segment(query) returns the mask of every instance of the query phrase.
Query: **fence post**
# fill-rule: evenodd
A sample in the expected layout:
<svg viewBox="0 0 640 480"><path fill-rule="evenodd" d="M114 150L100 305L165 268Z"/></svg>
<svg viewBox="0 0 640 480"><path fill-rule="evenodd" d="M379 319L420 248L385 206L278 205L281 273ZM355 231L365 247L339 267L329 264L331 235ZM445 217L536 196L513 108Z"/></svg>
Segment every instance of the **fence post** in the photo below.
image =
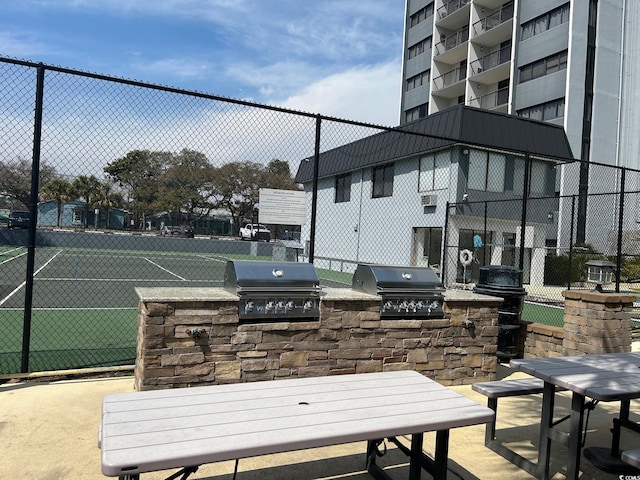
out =
<svg viewBox="0 0 640 480"><path fill-rule="evenodd" d="M573 248L573 243L575 212L575 207L576 195L572 196L571 213L570 229L569 248L569 263L567 285L567 289L570 290L571 288L572 260Z"/></svg>
<svg viewBox="0 0 640 480"><path fill-rule="evenodd" d="M446 272L447 272L448 241L449 219L451 203L447 200L445 210L445 220L442 238L443 248L442 248L441 269L440 277L443 284L447 284L446 280L448 280Z"/></svg>
<svg viewBox="0 0 640 480"><path fill-rule="evenodd" d="M615 292L620 293L620 282L621 264L622 252L623 230L624 202L626 175L626 167L622 167L621 174L621 182L619 206L618 231L617 247L616 270L616 275Z"/></svg>
<svg viewBox="0 0 640 480"><path fill-rule="evenodd" d="M530 162L530 156L528 152L525 152L525 161L524 176L523 195L522 208L521 227L519 261L519 270L524 271L524 259L525 237L526 226L527 210L527 202L529 194Z"/></svg>
<svg viewBox="0 0 640 480"><path fill-rule="evenodd" d="M316 120L314 156L312 187L311 218L311 220L309 254L309 263L313 263L315 254L315 236L317 212L317 201L318 185L319 163L320 149L321 127L322 119L320 115L316 115Z"/></svg>
<svg viewBox="0 0 640 480"><path fill-rule="evenodd" d="M37 218L39 180L39 171L42 124L44 81L45 68L41 63L37 68L37 76L34 121L33 155L32 164L30 202L29 208L30 220L28 233L27 262L25 285L25 298L21 360L21 373L27 373L29 368L30 340L32 314L33 286L33 277L35 261L35 246Z"/></svg>

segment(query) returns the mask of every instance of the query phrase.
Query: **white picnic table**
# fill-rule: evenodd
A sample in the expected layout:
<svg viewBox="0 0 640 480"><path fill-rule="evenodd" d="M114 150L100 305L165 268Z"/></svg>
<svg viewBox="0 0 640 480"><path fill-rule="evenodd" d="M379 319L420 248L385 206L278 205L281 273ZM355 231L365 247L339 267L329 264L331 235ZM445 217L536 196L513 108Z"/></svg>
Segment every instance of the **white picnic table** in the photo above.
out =
<svg viewBox="0 0 640 480"><path fill-rule="evenodd" d="M536 477L545 480L549 478L549 459L552 440L568 446L568 458L567 479L577 480L579 476L586 398L605 402L620 401L620 415L614 420L611 448L592 447L584 450L585 456L597 466L607 471L620 474L629 466L620 460L620 428L623 427L640 432L638 424L629 420L630 400L640 398L640 352L619 353L528 359L514 359L509 362L511 367L529 374L544 381L543 400ZM570 423L569 432L565 433L555 428L553 415L556 386L572 392Z"/></svg>
<svg viewBox="0 0 640 480"><path fill-rule="evenodd" d="M375 460L380 440L388 439L399 445L395 437L412 435L411 448L401 447L410 457L410 479L420 479L421 468L425 468L436 478L446 479L449 429L494 421L493 411L414 371L391 372L344 375L113 394L104 397L100 441L103 475L136 480L142 472L194 467L208 463L368 440L367 465L370 473L377 478L389 478ZM434 459L427 457L422 450L423 432L437 431Z"/></svg>

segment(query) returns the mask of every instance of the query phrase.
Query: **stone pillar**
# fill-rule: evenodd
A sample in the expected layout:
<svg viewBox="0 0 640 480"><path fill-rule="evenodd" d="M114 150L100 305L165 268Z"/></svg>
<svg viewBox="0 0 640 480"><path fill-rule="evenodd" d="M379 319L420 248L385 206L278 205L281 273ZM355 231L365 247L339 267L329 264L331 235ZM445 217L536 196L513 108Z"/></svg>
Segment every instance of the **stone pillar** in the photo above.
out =
<svg viewBox="0 0 640 480"><path fill-rule="evenodd" d="M625 352L631 351L631 311L637 295L579 290L566 290L561 293L565 298L563 347L566 355L576 355Z"/></svg>

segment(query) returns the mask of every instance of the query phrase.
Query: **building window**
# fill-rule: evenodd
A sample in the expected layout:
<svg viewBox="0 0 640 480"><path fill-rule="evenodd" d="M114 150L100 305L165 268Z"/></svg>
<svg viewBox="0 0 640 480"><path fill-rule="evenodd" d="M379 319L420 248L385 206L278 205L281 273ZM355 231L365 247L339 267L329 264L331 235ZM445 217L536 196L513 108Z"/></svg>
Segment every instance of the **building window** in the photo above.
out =
<svg viewBox="0 0 640 480"><path fill-rule="evenodd" d="M389 197L393 195L394 165L393 163L373 168L373 179L372 198Z"/></svg>
<svg viewBox="0 0 640 480"><path fill-rule="evenodd" d="M517 115L523 117L537 120L546 121L558 118L564 118L565 102L564 97L556 100L551 101L516 111Z"/></svg>
<svg viewBox="0 0 640 480"><path fill-rule="evenodd" d="M469 156L469 164L467 182L468 189L478 190L490 192L503 192L504 190L506 163L506 155L493 152L488 152L477 150L471 150Z"/></svg>
<svg viewBox="0 0 640 480"><path fill-rule="evenodd" d="M406 91L412 90L423 85L427 85L430 80L430 69L425 71L419 74L409 78L406 82Z"/></svg>
<svg viewBox="0 0 640 480"><path fill-rule="evenodd" d="M530 163L529 186L529 197L547 197L555 195L555 168L549 163L533 159ZM516 157L513 162L513 194L522 198L523 192L525 168L525 160L521 157Z"/></svg>
<svg viewBox="0 0 640 480"><path fill-rule="evenodd" d="M335 182L335 197L334 202L337 203L350 202L351 182L351 173L341 175L337 176Z"/></svg>
<svg viewBox="0 0 640 480"><path fill-rule="evenodd" d="M569 17L570 5L567 3L544 14L531 20L526 22L521 25L521 40L525 40L569 21Z"/></svg>
<svg viewBox="0 0 640 480"><path fill-rule="evenodd" d="M405 112L405 123L409 122L423 118L427 116L428 106L428 102L419 106L410 109Z"/></svg>
<svg viewBox="0 0 640 480"><path fill-rule="evenodd" d="M567 69L567 50L529 64L519 68L520 73L519 82L522 83L553 73Z"/></svg>
<svg viewBox="0 0 640 480"><path fill-rule="evenodd" d="M445 189L449 188L450 170L449 151L438 152L438 153L425 156L420 159L419 168L419 186L418 188L420 192Z"/></svg>
<svg viewBox="0 0 640 480"><path fill-rule="evenodd" d="M432 17L434 12L434 7L433 2L420 9L417 12L410 16L410 27L414 27L428 18Z"/></svg>
<svg viewBox="0 0 640 480"><path fill-rule="evenodd" d="M83 209L79 208L74 208L73 211L73 215L72 224L75 225L81 225L83 222Z"/></svg>
<svg viewBox="0 0 640 480"><path fill-rule="evenodd" d="M426 50L430 49L432 44L432 37L430 36L409 47L408 52L408 58L410 59L415 57L421 54Z"/></svg>

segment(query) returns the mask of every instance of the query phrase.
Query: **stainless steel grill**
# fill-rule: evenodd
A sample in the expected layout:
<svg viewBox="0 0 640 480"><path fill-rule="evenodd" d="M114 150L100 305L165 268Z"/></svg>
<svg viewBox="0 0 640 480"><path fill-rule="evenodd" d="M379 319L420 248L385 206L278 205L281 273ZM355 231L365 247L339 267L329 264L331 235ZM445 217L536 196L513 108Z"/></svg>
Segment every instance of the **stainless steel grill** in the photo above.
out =
<svg viewBox="0 0 640 480"><path fill-rule="evenodd" d="M298 319L319 318L319 298L320 290L319 281L313 265L307 263L279 262L239 261L227 261L224 279L224 288L229 291L239 296L239 317L241 321L255 319L259 320Z"/></svg>
<svg viewBox="0 0 640 480"><path fill-rule="evenodd" d="M354 274L352 288L366 293L380 295L382 299L380 314L382 318L442 318L444 314L443 309L444 289L442 283L433 270L428 268L359 264Z"/></svg>

